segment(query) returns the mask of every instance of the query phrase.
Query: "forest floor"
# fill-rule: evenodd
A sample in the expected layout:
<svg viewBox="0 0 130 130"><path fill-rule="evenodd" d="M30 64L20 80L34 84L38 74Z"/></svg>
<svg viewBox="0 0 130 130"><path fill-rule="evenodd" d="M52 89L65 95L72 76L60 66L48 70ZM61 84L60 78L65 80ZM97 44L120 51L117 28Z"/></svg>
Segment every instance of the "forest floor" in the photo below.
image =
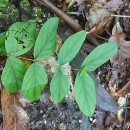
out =
<svg viewBox="0 0 130 130"><path fill-rule="evenodd" d="M60 45L70 36L74 33L79 31L83 29L89 32L87 38L82 47L80 51L71 63L72 68L78 68L81 64L83 60L94 48L103 43L108 42L114 42L118 43L119 47L118 52L112 59L100 67L92 74L91 74L96 84L97 100L97 104L95 112L91 118L84 116L73 98L73 94L71 92L59 105L54 105L51 99L50 94L48 87L43 93L41 97L38 101L32 103L24 98L20 92L17 94L8 94L0 83L1 91L1 103L0 120L1 124L0 126L0 130L69 130L130 130L130 92L129 94L130 86L130 23L130 4L129 0L60 0L50 0L52 1L44 0L9 0L6 6L2 11L2 13L0 16L0 33L7 31L10 26L14 23L20 21L26 21L31 20L36 22L38 30L42 25L45 21L51 17L58 16L60 20L58 30L58 35L59 37L57 41ZM5 58L0 57L0 74L1 74L5 64ZM72 74L74 79L77 72L74 70L72 70ZM13 121L5 124L5 118ZM3 129L3 125L7 125L9 129ZM17 129L12 129L15 123ZM3 109L7 115L4 117ZM13 110L14 114L9 113Z"/></svg>

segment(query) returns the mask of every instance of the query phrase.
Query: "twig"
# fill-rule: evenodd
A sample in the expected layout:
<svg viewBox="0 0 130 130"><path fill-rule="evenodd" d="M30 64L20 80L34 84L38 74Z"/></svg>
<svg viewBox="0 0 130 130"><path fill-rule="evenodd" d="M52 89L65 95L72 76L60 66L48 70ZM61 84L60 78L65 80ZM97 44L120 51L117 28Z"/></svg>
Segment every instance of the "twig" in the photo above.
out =
<svg viewBox="0 0 130 130"><path fill-rule="evenodd" d="M112 34L110 34L110 33L106 28L105 30L109 36L112 36Z"/></svg>
<svg viewBox="0 0 130 130"><path fill-rule="evenodd" d="M35 0L42 5L44 5L44 3L54 12L60 17L66 21L68 25L76 31L79 31L83 29L82 26L72 19L62 11L54 5L48 0Z"/></svg>
<svg viewBox="0 0 130 130"><path fill-rule="evenodd" d="M77 71L75 70L79 71L79 69L73 68L71 66L71 70L74 70Z"/></svg>
<svg viewBox="0 0 130 130"><path fill-rule="evenodd" d="M19 57L21 56L17 57L17 58L29 61L35 62L36 60L35 59L31 59L23 57Z"/></svg>
<svg viewBox="0 0 130 130"><path fill-rule="evenodd" d="M52 105L47 111L44 115L43 118L44 116L44 118L48 116L48 114L52 108L53 109L55 106L56 105Z"/></svg>
<svg viewBox="0 0 130 130"><path fill-rule="evenodd" d="M42 5L45 5L45 3L47 7L48 6L54 13L65 21L66 21L66 22L72 29L76 31L80 31L83 30L82 26L75 21L62 11L58 8L52 3L48 0L36 0L36 2ZM100 45L99 44L95 37L92 36L92 35L88 35L90 36L87 36L87 40L91 43L96 46Z"/></svg>
<svg viewBox="0 0 130 130"><path fill-rule="evenodd" d="M93 35L98 38L102 39L106 41L107 41L109 40L105 38L93 33L90 34Z"/></svg>
<svg viewBox="0 0 130 130"><path fill-rule="evenodd" d="M119 17L126 18L130 18L130 16L122 15L112 15L110 16Z"/></svg>
<svg viewBox="0 0 130 130"><path fill-rule="evenodd" d="M82 13L74 12L67 12L67 14L79 15L83 14Z"/></svg>
<svg viewBox="0 0 130 130"><path fill-rule="evenodd" d="M42 61L44 60L39 60L31 59L24 57L19 56L17 57L6 54L7 55L0 55L1 56L5 56L10 57L8 56L12 57L24 60L28 61L37 62L41 62L45 65L51 65L48 63ZM73 70L77 70L78 71L80 69L70 68Z"/></svg>
<svg viewBox="0 0 130 130"><path fill-rule="evenodd" d="M12 57L21 59L29 61L31 61L35 62L36 60L35 59L31 59L19 56L17 57L11 55L5 54L1 55L0 56L1 57Z"/></svg>

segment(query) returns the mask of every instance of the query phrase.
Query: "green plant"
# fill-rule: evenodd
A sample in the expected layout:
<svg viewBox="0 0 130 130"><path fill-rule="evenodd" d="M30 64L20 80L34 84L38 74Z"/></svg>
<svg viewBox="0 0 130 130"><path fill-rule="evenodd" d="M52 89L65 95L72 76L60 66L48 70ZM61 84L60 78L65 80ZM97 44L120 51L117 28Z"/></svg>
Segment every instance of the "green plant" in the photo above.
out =
<svg viewBox="0 0 130 130"><path fill-rule="evenodd" d="M7 56L7 60L1 76L2 83L6 90L11 93L15 93L22 89L23 96L32 101L34 101L40 98L41 94L45 87L48 81L46 72L40 63L41 61L45 60L51 56L56 50L57 32L58 22L58 18L51 18L43 25L36 39L36 27L34 23L28 22L19 22L12 24L7 32L0 35L0 54ZM95 86L93 81L87 72L93 71L112 57L114 56L117 50L118 46L116 43L106 43L99 46L91 52L89 56L85 59L80 68L75 80L74 89L74 95L77 102L82 112L87 116L92 116L95 109L96 103L96 97ZM64 43L59 52L58 57L58 61L57 59L59 65L57 70L52 79L50 84L50 88L51 96L55 104L58 104L67 94L70 88L69 77L64 67L64 65L70 62L76 55L80 49L86 37L86 31L83 30L69 37ZM19 57L29 51L34 45L34 54L33 52L34 59L30 59L22 57ZM21 59L31 60L33 63L27 68L24 62Z"/></svg>
<svg viewBox="0 0 130 130"><path fill-rule="evenodd" d="M105 43L101 45L100 45L93 50L87 57L82 64L80 69L76 77L76 79L74 87L74 92L75 98L81 110L84 114L88 116L92 116L93 113L95 109L96 105L96 98L95 85L93 81L89 75L88 72L96 70L96 69L107 61L116 54L118 47L119 46L115 43Z"/></svg>
<svg viewBox="0 0 130 130"><path fill-rule="evenodd" d="M8 2L8 0L0 0L0 14L2 10L3 12L3 10L6 6L6 5Z"/></svg>
<svg viewBox="0 0 130 130"><path fill-rule="evenodd" d="M118 47L119 46L115 43L105 43L101 45L100 45L93 50L87 57L82 64L76 77L75 83L74 86L74 95L77 103L84 115L88 116L92 116L92 115L94 112L96 105L96 97L95 86L94 82L89 75L88 72L96 70L96 69L107 61L115 55L117 51ZM85 31L81 31L68 38L62 46L58 55L58 62L61 66L56 73L55 74L51 82L50 87L51 95L53 99L53 100L56 104L58 103L65 97L69 90L69 83L67 73L66 75L65 70L62 66L63 65L69 62L75 57L81 46L86 36ZM72 49L73 47L73 51Z"/></svg>
<svg viewBox="0 0 130 130"><path fill-rule="evenodd" d="M0 54L6 54L5 46L6 34L5 32L4 32L0 34Z"/></svg>

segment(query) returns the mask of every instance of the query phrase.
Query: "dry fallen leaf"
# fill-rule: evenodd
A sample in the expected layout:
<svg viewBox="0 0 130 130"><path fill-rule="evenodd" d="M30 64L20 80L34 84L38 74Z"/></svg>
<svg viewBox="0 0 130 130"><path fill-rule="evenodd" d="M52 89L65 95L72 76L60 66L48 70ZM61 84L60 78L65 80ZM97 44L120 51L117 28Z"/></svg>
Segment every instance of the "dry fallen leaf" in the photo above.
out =
<svg viewBox="0 0 130 130"><path fill-rule="evenodd" d="M117 33L109 38L109 42L114 42L118 43L119 47L118 52L117 53L111 61L113 64L117 64L122 62L123 61L127 58L130 57L130 41L126 41L125 39L126 35L122 32L118 33Z"/></svg>
<svg viewBox="0 0 130 130"><path fill-rule="evenodd" d="M115 93L113 93L113 96L118 97L125 97L125 95L129 92L130 86L130 81L127 81L129 82L125 84L127 85L123 86L124 87Z"/></svg>
<svg viewBox="0 0 130 130"><path fill-rule="evenodd" d="M113 18L111 15L110 17L101 22L98 26L96 26L90 30L90 33L92 33L100 35L104 32L106 28L110 25Z"/></svg>
<svg viewBox="0 0 130 130"><path fill-rule="evenodd" d="M105 125L108 126L119 126L120 123L115 114L111 113L108 113L106 118Z"/></svg>
<svg viewBox="0 0 130 130"><path fill-rule="evenodd" d="M112 93L112 94L115 98L119 98L119 99L118 103L121 107L123 103L121 100L122 98L120 97L125 97L125 96L129 91L130 81L128 80L129 76L129 70L128 72L130 65L129 59L130 57L130 41L126 41L125 38L126 38L126 34L123 31L122 26L121 28L120 23L115 23L117 24L113 27L112 32L113 35L110 37L109 42L116 42L119 46L117 54L111 60L112 67L111 74L112 72L111 77L109 81L109 88ZM120 120L124 120L121 118L122 116L123 115L119 113L123 111L119 111L118 114L119 112L118 116Z"/></svg>
<svg viewBox="0 0 130 130"><path fill-rule="evenodd" d="M121 10L123 6L123 4L122 0L111 0L103 7L108 11L112 11L113 12L114 11Z"/></svg>
<svg viewBox="0 0 130 130"><path fill-rule="evenodd" d="M2 110L3 116L3 130L29 130L27 126L27 125L29 122L29 118L26 112L25 110L24 112L24 110L20 104L21 103L18 103L20 98L18 96L17 99L15 94L10 94L4 89L6 88L2 88L1 99Z"/></svg>
<svg viewBox="0 0 130 130"><path fill-rule="evenodd" d="M101 0L96 0L92 6L91 6L89 10L90 11L86 10L86 17L87 21L86 26L86 30L89 31L91 30L92 33L94 31L99 32L103 32L105 27L112 19L111 17L110 19L110 13L108 12L104 9L103 8L106 3L106 1L102 1L101 3Z"/></svg>
<svg viewBox="0 0 130 130"><path fill-rule="evenodd" d="M110 15L110 14L103 9L97 8L93 9L95 8L91 8L90 12L88 12L90 13L86 15L86 17L88 21L87 27L87 31L88 31L95 27L96 26L98 26L103 20L108 18Z"/></svg>
<svg viewBox="0 0 130 130"><path fill-rule="evenodd" d="M125 60L126 58L130 57L130 41L126 41L126 39L125 41L126 35L123 31L122 27L121 27L119 22L117 23L116 23L112 30L112 36L110 37L108 42L114 42L118 43L119 47L118 52L117 53L111 61L113 64L118 64Z"/></svg>
<svg viewBox="0 0 130 130"><path fill-rule="evenodd" d="M3 130L16 130L16 118L14 104L15 99L15 95L14 94L10 94L4 89L6 88L2 88L1 99L2 110L3 116Z"/></svg>
<svg viewBox="0 0 130 130"><path fill-rule="evenodd" d="M123 32L123 30L120 24L120 22L117 22L113 28L112 31L112 35L115 35L117 33Z"/></svg>

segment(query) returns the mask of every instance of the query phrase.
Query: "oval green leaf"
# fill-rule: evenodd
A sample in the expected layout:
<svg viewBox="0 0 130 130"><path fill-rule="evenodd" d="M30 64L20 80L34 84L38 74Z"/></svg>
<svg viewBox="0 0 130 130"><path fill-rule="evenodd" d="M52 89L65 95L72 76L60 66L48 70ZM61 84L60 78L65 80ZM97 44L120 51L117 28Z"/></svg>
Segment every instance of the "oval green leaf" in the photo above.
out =
<svg viewBox="0 0 130 130"><path fill-rule="evenodd" d="M84 71L82 72L82 71L77 74L74 86L74 95L77 103L80 109L85 116L91 117L93 114L95 110L96 104L96 95L95 86L93 81L89 75L85 72Z"/></svg>
<svg viewBox="0 0 130 130"><path fill-rule="evenodd" d="M0 7L5 8L7 3L8 3L9 0L0 0Z"/></svg>
<svg viewBox="0 0 130 130"><path fill-rule="evenodd" d="M64 70L60 68L61 69L58 69L51 81L50 86L50 88L51 96L55 104L61 103L60 102L67 94L70 88L69 80L68 76L65 71L66 70Z"/></svg>
<svg viewBox="0 0 130 130"><path fill-rule="evenodd" d="M22 80L23 82L24 75L26 72L26 67L24 63L20 60L16 58L10 57L9 57L6 62L5 66L3 70L1 78L3 86L5 87L8 92L13 93L14 93L20 90L22 85Z"/></svg>
<svg viewBox="0 0 130 130"><path fill-rule="evenodd" d="M59 52L58 57L58 63L61 65L63 65L70 62L76 55L80 49L86 37L86 31L82 30L84 31L81 31L77 33L74 34L67 39L64 43Z"/></svg>
<svg viewBox="0 0 130 130"><path fill-rule="evenodd" d="M0 34L0 54L6 54L5 45L6 36L6 32L4 32Z"/></svg>
<svg viewBox="0 0 130 130"><path fill-rule="evenodd" d="M25 98L29 99L31 101L35 101L39 99L43 90L44 89L46 84L47 84L48 78L47 80L47 75L44 69L39 63L35 62L32 64L31 65L27 71L24 77L22 85L22 92Z"/></svg>
<svg viewBox="0 0 130 130"><path fill-rule="evenodd" d="M57 36L58 20L58 18L56 17L54 18L52 18L47 21L42 27L37 38L34 49L34 58L38 60L42 60L46 59L51 56L54 52L56 48Z"/></svg>
<svg viewBox="0 0 130 130"><path fill-rule="evenodd" d="M100 66L106 62L116 54L118 49L118 44L116 43L105 43L101 45L100 45L93 50L86 58L83 63L82 62L81 68L83 68L87 71L93 71L95 70Z"/></svg>
<svg viewBox="0 0 130 130"><path fill-rule="evenodd" d="M17 22L13 24L12 24L9 29L7 33L7 39L5 43L5 46L7 54L14 56L18 56L23 54L29 51L34 45L36 38L36 25L34 23L30 22Z"/></svg>

